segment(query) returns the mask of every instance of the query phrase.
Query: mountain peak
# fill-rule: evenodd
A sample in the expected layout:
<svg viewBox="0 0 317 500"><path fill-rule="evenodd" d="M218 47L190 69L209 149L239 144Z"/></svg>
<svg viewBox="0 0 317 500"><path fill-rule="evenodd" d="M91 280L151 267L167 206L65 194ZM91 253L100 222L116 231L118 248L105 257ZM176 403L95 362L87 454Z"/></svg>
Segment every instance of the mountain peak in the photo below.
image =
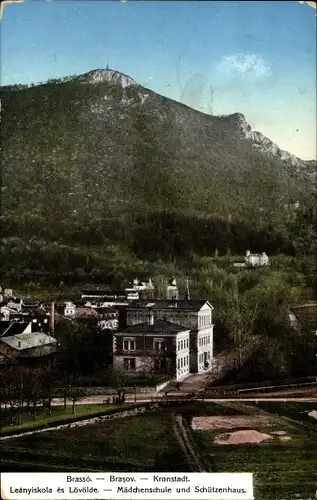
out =
<svg viewBox="0 0 317 500"><path fill-rule="evenodd" d="M123 88L131 86L138 86L137 82L127 75L115 70L108 68L104 69L96 69L88 72L75 78L75 80L84 83L90 83L94 84L106 82L120 84Z"/></svg>

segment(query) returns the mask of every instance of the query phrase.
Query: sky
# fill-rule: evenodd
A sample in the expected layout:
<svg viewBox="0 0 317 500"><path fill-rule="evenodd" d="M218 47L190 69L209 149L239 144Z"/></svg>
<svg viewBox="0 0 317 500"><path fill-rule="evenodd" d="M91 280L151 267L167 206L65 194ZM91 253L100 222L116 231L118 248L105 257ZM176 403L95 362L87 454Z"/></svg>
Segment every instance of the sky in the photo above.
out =
<svg viewBox="0 0 317 500"><path fill-rule="evenodd" d="M5 5L1 29L1 85L43 82L49 79L88 72L93 69L109 67L129 75L140 84L157 92L206 113L218 115L238 112L244 114L251 127L267 136L280 147L304 159L316 159L316 10L307 5L294 1L158 1L81 0L67 1L27 0L24 3Z"/></svg>

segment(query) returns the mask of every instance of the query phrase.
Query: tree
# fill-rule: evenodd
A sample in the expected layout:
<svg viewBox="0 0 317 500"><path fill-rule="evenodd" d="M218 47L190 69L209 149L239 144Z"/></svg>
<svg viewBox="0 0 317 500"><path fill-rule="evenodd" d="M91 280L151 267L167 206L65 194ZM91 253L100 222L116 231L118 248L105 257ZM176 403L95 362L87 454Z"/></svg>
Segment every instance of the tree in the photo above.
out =
<svg viewBox="0 0 317 500"><path fill-rule="evenodd" d="M25 404L24 389L24 375L23 370L18 370L13 374L11 383L9 389L9 401L11 409L11 420L13 420L13 409L16 408L18 417L18 425L22 424L22 415Z"/></svg>
<svg viewBox="0 0 317 500"><path fill-rule="evenodd" d="M86 396L81 388L72 387L71 384L66 390L66 396L72 403L72 413L75 414L75 404Z"/></svg>
<svg viewBox="0 0 317 500"><path fill-rule="evenodd" d="M258 308L258 303L251 304L247 301L246 297L239 292L237 283L235 283L233 289L229 292L227 306L225 312L225 316L224 321L229 332L229 336L233 343L233 347L237 354L235 361L236 369L238 372L241 368L244 360L244 355L254 343L254 328L257 316Z"/></svg>
<svg viewBox="0 0 317 500"><path fill-rule="evenodd" d="M37 406L41 401L43 397L43 374L41 369L37 368L38 369L27 369L23 370L23 394L24 400L27 406L32 406L33 410L33 419L36 420L36 414Z"/></svg>
<svg viewBox="0 0 317 500"><path fill-rule="evenodd" d="M43 407L44 410L47 405L48 413L51 414L51 405L53 397L54 387L54 380L53 380L55 373L55 369L54 362L50 364L45 366L42 370L42 391Z"/></svg>
<svg viewBox="0 0 317 500"><path fill-rule="evenodd" d="M60 354L60 371L73 377L87 377L88 379L97 373L104 371L111 365L112 359L112 330L102 329L99 324L97 319L79 321L73 321L67 320L60 322L56 330L56 337L60 340L62 347L62 351Z"/></svg>
<svg viewBox="0 0 317 500"><path fill-rule="evenodd" d="M10 404L12 398L12 394L14 386L14 373L9 366L2 366L1 369L0 397L0 411L2 417L2 405L4 405L4 413L3 415L5 419L7 416L7 405ZM13 415L11 410L11 412L11 422Z"/></svg>
<svg viewBox="0 0 317 500"><path fill-rule="evenodd" d="M116 389L118 396L119 403L121 403L123 399L125 390L127 384L128 378L128 374L124 369L117 367L112 366L108 370L107 376L108 382L110 386Z"/></svg>

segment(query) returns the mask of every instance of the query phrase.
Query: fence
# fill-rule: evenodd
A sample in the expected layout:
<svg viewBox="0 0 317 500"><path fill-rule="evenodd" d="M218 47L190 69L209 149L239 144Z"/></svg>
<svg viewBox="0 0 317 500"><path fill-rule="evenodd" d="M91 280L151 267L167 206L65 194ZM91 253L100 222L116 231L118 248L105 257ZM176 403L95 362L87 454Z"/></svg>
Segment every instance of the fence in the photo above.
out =
<svg viewBox="0 0 317 500"><path fill-rule="evenodd" d="M160 391L170 383L170 379L163 382L154 386L136 386L124 387L125 394L154 394ZM79 392L84 396L90 396L117 395L117 389L109 387L74 387L72 388ZM68 388L56 388L53 392L53 397L60 397L64 396L65 392L69 390Z"/></svg>
<svg viewBox="0 0 317 500"><path fill-rule="evenodd" d="M260 382L248 382L233 384L227 384L224 386L228 389L251 389L255 387L259 387L259 388L263 387L274 386L288 386L296 384L307 383L317 383L317 376L309 376L307 377L303 377L287 379L268 380ZM222 386L217 386L220 387Z"/></svg>

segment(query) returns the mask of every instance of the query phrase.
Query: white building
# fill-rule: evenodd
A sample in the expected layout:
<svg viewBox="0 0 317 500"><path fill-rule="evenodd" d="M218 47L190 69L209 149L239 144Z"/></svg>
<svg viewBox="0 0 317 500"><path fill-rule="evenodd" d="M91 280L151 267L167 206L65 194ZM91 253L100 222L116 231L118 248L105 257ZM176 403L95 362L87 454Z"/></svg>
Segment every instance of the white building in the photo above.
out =
<svg viewBox="0 0 317 500"><path fill-rule="evenodd" d="M176 361L176 378L184 377L191 373L201 373L210 368L213 360L213 331L214 327L212 319L213 306L207 301L203 300L154 300L150 301L137 301L128 306L127 311L127 331L138 331L138 326L147 329L149 315L154 314L156 326L165 330L165 334L173 326L177 330L172 334L177 333L177 341L175 345Z"/></svg>
<svg viewBox="0 0 317 500"><path fill-rule="evenodd" d="M253 254L248 250L246 253L245 259L245 263L247 267L264 267L269 265L269 259L266 253L262 251L262 254Z"/></svg>
<svg viewBox="0 0 317 500"><path fill-rule="evenodd" d="M75 318L76 314L76 306L73 302L69 301L65 303L64 312L64 316L66 317Z"/></svg>
<svg viewBox="0 0 317 500"><path fill-rule="evenodd" d="M141 282L136 278L134 278L133 281L132 287L128 287L125 289L127 300L139 300L141 295L146 293L149 297L153 297L154 293L154 287L151 279L150 278L148 282Z"/></svg>
<svg viewBox="0 0 317 500"><path fill-rule="evenodd" d="M167 300L178 300L179 298L179 293L176 280L174 277L171 281L171 283L167 285L167 292L166 294Z"/></svg>

